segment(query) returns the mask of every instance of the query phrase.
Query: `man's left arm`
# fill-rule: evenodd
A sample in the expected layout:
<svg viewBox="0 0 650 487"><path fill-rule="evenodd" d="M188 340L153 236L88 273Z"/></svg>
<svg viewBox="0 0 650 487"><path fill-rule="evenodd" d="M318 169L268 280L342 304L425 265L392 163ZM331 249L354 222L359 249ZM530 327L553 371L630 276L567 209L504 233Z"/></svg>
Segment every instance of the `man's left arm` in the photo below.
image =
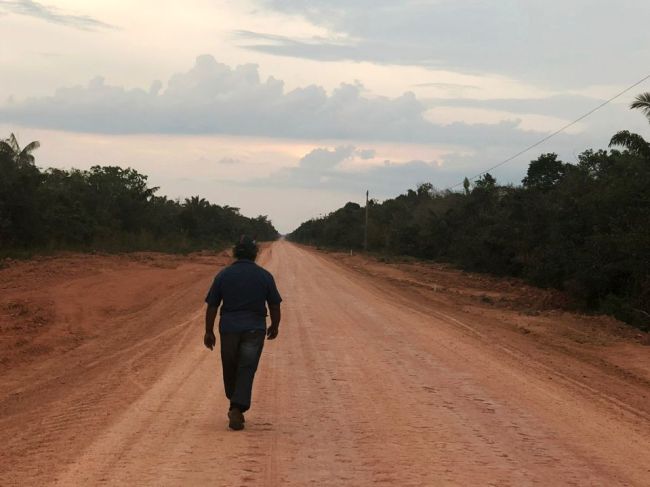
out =
<svg viewBox="0 0 650 487"><path fill-rule="evenodd" d="M216 343L216 338L214 332L214 326L218 310L218 306L208 304L206 308L205 320L205 324L204 345L211 350L213 350Z"/></svg>

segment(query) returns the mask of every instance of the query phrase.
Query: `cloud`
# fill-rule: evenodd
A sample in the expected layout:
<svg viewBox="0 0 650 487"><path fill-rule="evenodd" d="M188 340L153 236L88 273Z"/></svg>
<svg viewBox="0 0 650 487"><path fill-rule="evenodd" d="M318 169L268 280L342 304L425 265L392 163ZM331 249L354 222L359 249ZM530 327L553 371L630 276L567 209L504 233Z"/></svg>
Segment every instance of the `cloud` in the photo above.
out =
<svg viewBox="0 0 650 487"><path fill-rule="evenodd" d="M357 151L357 155L358 154L360 158L365 160L374 158L376 155L376 151L373 149L362 149Z"/></svg>
<svg viewBox="0 0 650 487"><path fill-rule="evenodd" d="M351 157L355 150L354 146L340 146L332 150L322 148L314 149L300 160L298 170L302 172L317 171L320 175L324 171L330 170L334 168L343 161Z"/></svg>
<svg viewBox="0 0 650 487"><path fill-rule="evenodd" d="M369 154L376 155L373 149L360 149L349 145L332 148L316 148L304 156L296 167L283 168L268 177L237 183L245 186L321 190L343 193L360 193L369 189L374 196L382 198L396 195L423 182L431 182L440 188L453 184L463 177L459 170L452 168L441 169L437 163L417 160L400 163L391 162L387 160L380 164L360 166L354 162L366 160Z"/></svg>
<svg viewBox="0 0 650 487"><path fill-rule="evenodd" d="M360 0L353 2L345 0L258 0L263 7L290 15L299 15L316 25L328 29L335 40L291 38L252 32L238 34L242 39L242 45L252 50L279 55L330 61L339 60L366 61L385 64L425 66L470 73L494 73L539 84L560 87L627 82L644 74L642 65L633 61L650 58L650 32L647 28L647 20L650 16L650 3L645 0L631 0L615 5L606 0L532 0L521 2L513 0L470 1L442 0L428 2L413 0Z"/></svg>
<svg viewBox="0 0 650 487"><path fill-rule="evenodd" d="M217 134L263 136L292 139L322 139L376 141L470 146L509 145L515 140L522 144L540 138L540 133L520 130L516 119L493 124L468 124L459 122L447 125L432 123L423 116L429 107L410 92L394 98L366 96L361 84L342 84L329 94L321 86L311 85L286 92L283 82L275 78L261 79L256 65L246 64L233 68L217 62L211 55L197 57L195 65L187 72L173 75L165 87L157 80L148 89L128 89L107 84L101 76L92 80L87 85L58 89L53 96L27 99L0 107L0 122L71 131L114 134L158 133L165 134Z"/></svg>
<svg viewBox="0 0 650 487"><path fill-rule="evenodd" d="M466 92L475 92L480 90L479 86L465 84L453 83L431 82L427 82L423 83L418 83L411 86L418 88L434 88L445 91L450 95L457 97L463 96Z"/></svg>
<svg viewBox="0 0 650 487"><path fill-rule="evenodd" d="M350 39L333 42L329 39L318 37L303 39L250 31L235 31L234 35L243 41L241 47L263 53L323 61L368 61L380 64L416 65L434 68L443 66L443 64L432 58L429 49L425 46L411 46L407 49L402 45L379 40L371 41L360 39Z"/></svg>
<svg viewBox="0 0 650 487"><path fill-rule="evenodd" d="M12 13L22 15L38 18L48 22L84 30L91 31L102 29L114 29L117 27L86 15L76 15L63 13L60 9L42 4L32 0L0 0L0 7Z"/></svg>
<svg viewBox="0 0 650 487"><path fill-rule="evenodd" d="M223 157L217 161L217 164L226 165L236 165L242 163L239 159L231 157Z"/></svg>
<svg viewBox="0 0 650 487"><path fill-rule="evenodd" d="M447 90L478 90L479 88L478 86L455 83L430 82L429 82L422 83L418 83L411 86L418 87L433 87L442 89Z"/></svg>
<svg viewBox="0 0 650 487"><path fill-rule="evenodd" d="M543 98L519 99L493 99L483 100L468 98L444 98L426 100L426 103L433 107L442 106L499 110L519 114L534 114L569 119L573 119L578 117L603 103L605 100L579 95L556 95Z"/></svg>

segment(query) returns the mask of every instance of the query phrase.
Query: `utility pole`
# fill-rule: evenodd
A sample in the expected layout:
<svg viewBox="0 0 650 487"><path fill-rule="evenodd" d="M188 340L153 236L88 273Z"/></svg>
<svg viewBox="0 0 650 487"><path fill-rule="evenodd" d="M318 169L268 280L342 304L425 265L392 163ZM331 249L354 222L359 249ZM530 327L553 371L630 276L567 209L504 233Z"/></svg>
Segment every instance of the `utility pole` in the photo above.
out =
<svg viewBox="0 0 650 487"><path fill-rule="evenodd" d="M365 216L364 237L364 251L366 251L367 253L368 247L368 214L369 192L367 189L366 194Z"/></svg>

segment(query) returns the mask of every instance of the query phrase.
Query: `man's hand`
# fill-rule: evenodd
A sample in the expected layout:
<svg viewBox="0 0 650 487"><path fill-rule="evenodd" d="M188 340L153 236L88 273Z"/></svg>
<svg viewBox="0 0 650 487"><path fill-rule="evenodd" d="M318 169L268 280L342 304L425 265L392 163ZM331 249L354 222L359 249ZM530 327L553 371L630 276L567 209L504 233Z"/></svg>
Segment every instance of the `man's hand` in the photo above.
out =
<svg viewBox="0 0 650 487"><path fill-rule="evenodd" d="M278 336L279 330L279 326L275 325L276 326L272 325L267 329L267 331L266 335L269 340L273 340L274 339Z"/></svg>
<svg viewBox="0 0 650 487"><path fill-rule="evenodd" d="M216 338L213 331L206 331L204 337L204 345L211 350L213 350L215 345L216 345Z"/></svg>
<svg viewBox="0 0 650 487"><path fill-rule="evenodd" d="M269 340L273 340L278 336L279 330L279 326L281 319L281 310L279 304L269 305L269 312L271 319L271 324L267 330L267 334L266 335Z"/></svg>
<svg viewBox="0 0 650 487"><path fill-rule="evenodd" d="M216 339L214 333L214 324L217 314L218 306L209 304L206 308L205 322L205 326L204 345L212 351L216 343Z"/></svg>

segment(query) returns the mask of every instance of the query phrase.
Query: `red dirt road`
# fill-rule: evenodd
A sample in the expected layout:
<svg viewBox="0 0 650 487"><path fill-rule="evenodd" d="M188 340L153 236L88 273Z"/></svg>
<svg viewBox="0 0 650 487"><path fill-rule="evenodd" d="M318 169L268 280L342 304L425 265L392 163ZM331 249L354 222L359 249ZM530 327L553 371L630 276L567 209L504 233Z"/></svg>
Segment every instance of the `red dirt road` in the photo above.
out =
<svg viewBox="0 0 650 487"><path fill-rule="evenodd" d="M218 355L202 347L202 299L216 270L227 261L225 257L150 257L144 260L70 259L69 265L85 265L84 270L66 271L66 260L12 266L0 272L0 320L2 345L0 395L0 485L68 485L353 486L378 484L406 486L470 485L635 485L650 486L650 350L613 322L592 344L583 328L601 320L560 313L524 313L515 306L482 303L460 272L434 272L424 266L407 268L319 253L280 241L265 251L259 262L274 273L285 302L279 339L266 343L244 432L228 431ZM499 290L493 288L488 301L498 300Z"/></svg>

